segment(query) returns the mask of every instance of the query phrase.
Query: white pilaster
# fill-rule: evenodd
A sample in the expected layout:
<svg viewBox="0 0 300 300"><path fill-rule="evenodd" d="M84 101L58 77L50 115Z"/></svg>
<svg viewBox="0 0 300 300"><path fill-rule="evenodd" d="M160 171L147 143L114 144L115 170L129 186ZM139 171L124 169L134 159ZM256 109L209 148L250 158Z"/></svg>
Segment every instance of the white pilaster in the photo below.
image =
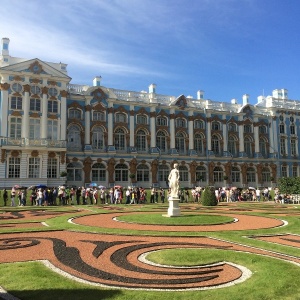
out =
<svg viewBox="0 0 300 300"><path fill-rule="evenodd" d="M259 153L260 152L259 145L259 128L260 127L256 126L254 128L254 135L255 149L255 153Z"/></svg>
<svg viewBox="0 0 300 300"><path fill-rule="evenodd" d="M207 133L206 131L207 141L207 151L211 151L211 121L207 121L206 128L207 126Z"/></svg>
<svg viewBox="0 0 300 300"><path fill-rule="evenodd" d="M225 124L224 122L222 127L223 135L223 150L224 152L226 151L227 153L228 147L228 134L227 121ZM223 118L224 116L224 120L226 120L226 116L224 114Z"/></svg>
<svg viewBox="0 0 300 300"><path fill-rule="evenodd" d="M239 125L238 127L239 131L239 152L244 152L244 129L243 125ZM243 120L242 119L242 117L239 117L239 121Z"/></svg>
<svg viewBox="0 0 300 300"><path fill-rule="evenodd" d="M45 92L42 96L42 109L41 126L41 139L47 139L47 127L48 115L47 117L48 109L47 95Z"/></svg>

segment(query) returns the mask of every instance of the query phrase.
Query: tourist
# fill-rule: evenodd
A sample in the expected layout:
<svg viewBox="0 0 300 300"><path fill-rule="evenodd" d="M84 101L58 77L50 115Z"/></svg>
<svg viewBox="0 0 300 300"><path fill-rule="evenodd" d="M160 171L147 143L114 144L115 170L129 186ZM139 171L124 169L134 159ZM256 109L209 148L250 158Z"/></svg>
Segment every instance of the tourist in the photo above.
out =
<svg viewBox="0 0 300 300"><path fill-rule="evenodd" d="M3 192L3 198L4 206L8 205L7 204L8 197L8 193L6 189L4 189Z"/></svg>

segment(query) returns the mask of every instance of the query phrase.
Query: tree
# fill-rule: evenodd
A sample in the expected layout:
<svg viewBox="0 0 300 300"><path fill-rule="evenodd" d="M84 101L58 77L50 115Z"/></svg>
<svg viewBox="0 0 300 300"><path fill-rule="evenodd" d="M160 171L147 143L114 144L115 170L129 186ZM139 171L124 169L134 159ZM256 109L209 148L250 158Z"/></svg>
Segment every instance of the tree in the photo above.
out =
<svg viewBox="0 0 300 300"><path fill-rule="evenodd" d="M214 189L209 187L206 187L203 192L201 198L203 207L204 206L216 206L218 203L218 201L216 197Z"/></svg>
<svg viewBox="0 0 300 300"><path fill-rule="evenodd" d="M65 171L61 171L60 176L61 177L66 177L67 176L67 172Z"/></svg>
<svg viewBox="0 0 300 300"><path fill-rule="evenodd" d="M135 179L135 174L134 173L130 173L129 176L129 177L131 180L131 186L133 182L134 177Z"/></svg>
<svg viewBox="0 0 300 300"><path fill-rule="evenodd" d="M295 194L300 194L300 177L283 177L278 179L278 186L280 193Z"/></svg>

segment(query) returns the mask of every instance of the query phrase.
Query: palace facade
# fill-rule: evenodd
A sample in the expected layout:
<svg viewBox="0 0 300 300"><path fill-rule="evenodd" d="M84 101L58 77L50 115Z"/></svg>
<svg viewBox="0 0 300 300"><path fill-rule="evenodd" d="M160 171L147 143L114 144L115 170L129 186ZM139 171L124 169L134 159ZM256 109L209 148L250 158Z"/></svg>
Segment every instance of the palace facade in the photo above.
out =
<svg viewBox="0 0 300 300"><path fill-rule="evenodd" d="M151 84L147 91L129 91L106 87L101 84L101 77L95 77L92 84L83 86L71 83L66 64L45 62L38 59L24 59L11 56L9 52L9 38L1 39L0 67L0 147L1 151L0 170L0 187L10 187L16 184L27 186L39 183L54 187L65 182L69 185L84 186L92 182L102 186L127 185L166 187L166 180L175 161L179 164L181 187L191 187L197 185L251 187L262 187L275 185L279 177L299 176L299 161L300 101L288 99L287 89L275 89L270 97L259 96L255 105L249 104L249 96L245 93L240 104L235 98L228 102L219 102L206 99L203 91L199 90L196 97L182 95L176 96L162 95L157 93L155 84ZM67 173L66 180L61 176L63 172Z"/></svg>

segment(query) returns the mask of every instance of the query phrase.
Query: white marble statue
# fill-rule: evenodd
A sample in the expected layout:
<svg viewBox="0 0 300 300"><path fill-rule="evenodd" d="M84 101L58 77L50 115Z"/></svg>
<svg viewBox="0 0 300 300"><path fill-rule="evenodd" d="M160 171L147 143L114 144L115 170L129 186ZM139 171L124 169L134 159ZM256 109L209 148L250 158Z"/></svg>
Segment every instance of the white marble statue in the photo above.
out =
<svg viewBox="0 0 300 300"><path fill-rule="evenodd" d="M168 178L169 182L169 187L171 191L170 193L170 197L174 198L178 198L179 188L179 179L180 177L178 168L178 164L176 163L175 162L174 167L171 171Z"/></svg>

